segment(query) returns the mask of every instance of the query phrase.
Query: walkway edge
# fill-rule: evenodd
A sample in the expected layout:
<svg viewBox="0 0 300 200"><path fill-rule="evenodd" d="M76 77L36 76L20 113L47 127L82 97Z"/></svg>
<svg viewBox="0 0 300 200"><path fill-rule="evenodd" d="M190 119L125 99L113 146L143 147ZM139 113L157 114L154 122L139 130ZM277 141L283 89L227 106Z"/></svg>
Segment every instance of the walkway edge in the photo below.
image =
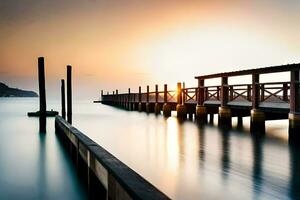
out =
<svg viewBox="0 0 300 200"><path fill-rule="evenodd" d="M65 137L70 144L75 147L76 154L82 158L88 167L96 176L105 188L107 192L108 199L143 199L147 200L154 199L171 199L165 195L154 186L142 177L107 151L80 131L74 127L66 121L60 116L56 116L55 121L55 125L56 133L61 135Z"/></svg>

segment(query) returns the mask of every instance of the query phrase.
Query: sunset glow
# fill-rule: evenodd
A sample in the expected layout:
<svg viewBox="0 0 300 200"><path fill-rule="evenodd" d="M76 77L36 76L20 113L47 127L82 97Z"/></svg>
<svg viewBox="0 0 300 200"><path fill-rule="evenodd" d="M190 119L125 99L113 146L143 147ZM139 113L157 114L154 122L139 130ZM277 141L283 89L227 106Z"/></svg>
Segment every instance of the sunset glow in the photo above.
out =
<svg viewBox="0 0 300 200"><path fill-rule="evenodd" d="M196 85L193 76L203 74L264 66L299 62L297 58L300 49L299 42L300 29L297 24L300 18L298 2L290 0L289 4L278 1L253 1L229 2L217 1L213 3L198 1L131 1L125 3L121 1L113 1L109 3L100 1L48 1L41 2L32 0L24 2L1 1L0 6L0 44L0 79L16 87L32 88L37 90L36 80L36 57L45 56L46 62L47 82L52 83L49 90L53 92L49 96L58 96L59 79L64 77L65 65L70 64L74 66L74 84L78 91L75 96L79 97L78 93L96 97L101 89L114 90L118 88L123 91L132 86L134 92L137 88L133 87L166 83L175 88L178 81L185 81L188 87Z"/></svg>

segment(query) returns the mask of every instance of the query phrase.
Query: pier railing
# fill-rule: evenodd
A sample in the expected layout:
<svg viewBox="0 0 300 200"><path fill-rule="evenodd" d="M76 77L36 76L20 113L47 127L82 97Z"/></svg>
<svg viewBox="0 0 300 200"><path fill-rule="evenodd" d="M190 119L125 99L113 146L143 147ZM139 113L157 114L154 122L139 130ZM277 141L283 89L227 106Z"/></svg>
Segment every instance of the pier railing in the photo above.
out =
<svg viewBox="0 0 300 200"><path fill-rule="evenodd" d="M148 85L146 92L142 92L141 86L139 92L134 94L130 93L130 88L128 94L114 95L104 95L101 92L101 102L105 104L118 105L134 110L144 110L148 112L154 111L159 114L162 109L165 116L170 116L171 110L177 110L177 117L186 117L186 115L193 116L194 113L196 118L202 118L206 120L208 114L219 114L219 122L225 121L231 125L231 117L237 116L239 119L245 116L251 116L251 124L263 124L259 129L264 129L264 120L284 119L288 118L290 122L290 129L300 130L300 97L299 78L300 64L291 64L289 65L276 66L214 74L194 77L198 80L198 86L186 88L184 83L177 83L177 90L168 90L168 87L165 83L163 91L158 91L158 85L155 86L155 90L151 92ZM290 80L285 82L260 82L260 76L264 74L280 73L285 72L290 73ZM247 84L229 84L229 78L238 76L252 76L252 82ZM216 79L221 78L221 84L209 86L205 85L205 81L209 79Z"/></svg>

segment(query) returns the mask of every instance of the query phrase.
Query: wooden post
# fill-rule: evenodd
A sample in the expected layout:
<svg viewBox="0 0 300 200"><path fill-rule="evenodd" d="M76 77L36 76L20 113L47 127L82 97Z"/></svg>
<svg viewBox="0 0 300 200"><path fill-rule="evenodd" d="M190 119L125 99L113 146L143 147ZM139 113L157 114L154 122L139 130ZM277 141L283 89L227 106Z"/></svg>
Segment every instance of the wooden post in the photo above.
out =
<svg viewBox="0 0 300 200"><path fill-rule="evenodd" d="M171 116L171 107L168 103L168 93L167 84L164 84L164 101L163 110L163 114L166 118L167 117Z"/></svg>
<svg viewBox="0 0 300 200"><path fill-rule="evenodd" d="M140 113L142 110L143 110L141 101L142 101L141 87L140 85L139 87L138 100L139 104L138 102L138 109Z"/></svg>
<svg viewBox="0 0 300 200"><path fill-rule="evenodd" d="M222 77L222 81L221 92L221 106L226 106L228 102L228 77Z"/></svg>
<svg viewBox="0 0 300 200"><path fill-rule="evenodd" d="M68 117L67 121L71 124L72 124L72 76L71 72L72 70L72 66L68 65L67 66L67 119Z"/></svg>
<svg viewBox="0 0 300 200"><path fill-rule="evenodd" d="M234 90L233 86L229 86L230 94L230 101L233 101L234 95Z"/></svg>
<svg viewBox="0 0 300 200"><path fill-rule="evenodd" d="M65 83L63 78L61 81L61 99L62 113L62 117L64 120L66 116L65 103Z"/></svg>
<svg viewBox="0 0 300 200"><path fill-rule="evenodd" d="M217 100L220 100L220 88L221 87L217 86Z"/></svg>
<svg viewBox="0 0 300 200"><path fill-rule="evenodd" d="M195 117L196 119L201 121L203 122L207 122L207 110L205 106L204 107L204 102L207 95L207 88L204 87L204 79L198 79L198 92L197 97L198 95L197 102Z"/></svg>
<svg viewBox="0 0 300 200"><path fill-rule="evenodd" d="M182 91L181 84L179 81L177 84L177 104L182 104Z"/></svg>
<svg viewBox="0 0 300 200"><path fill-rule="evenodd" d="M208 100L209 98L209 91L208 87L204 87L205 89L205 94L204 101Z"/></svg>
<svg viewBox="0 0 300 200"><path fill-rule="evenodd" d="M149 103L149 85L147 85L147 91L146 98L146 102Z"/></svg>
<svg viewBox="0 0 300 200"><path fill-rule="evenodd" d="M300 96L299 85L299 71L291 71L291 75L290 92L290 104L289 123L289 142L292 143L300 144L300 112L299 114L300 108L300 99L299 94Z"/></svg>
<svg viewBox="0 0 300 200"><path fill-rule="evenodd" d="M252 107L253 109L257 109L259 106L259 98L260 94L259 87L259 74L253 74L252 77Z"/></svg>
<svg viewBox="0 0 300 200"><path fill-rule="evenodd" d="M155 88L155 103L158 103L158 97L159 95L158 90L158 86L156 83Z"/></svg>
<svg viewBox="0 0 300 200"><path fill-rule="evenodd" d="M130 88L128 88L127 102L127 109L131 110L131 95Z"/></svg>
<svg viewBox="0 0 300 200"><path fill-rule="evenodd" d="M221 105L218 110L218 115L219 119L218 122L219 126L223 127L231 127L232 121L231 116L232 118L232 113L230 108L227 105L229 98L229 90L228 81L228 77L222 77L221 80L222 85L221 86Z"/></svg>
<svg viewBox="0 0 300 200"><path fill-rule="evenodd" d="M252 101L251 120L250 131L255 133L264 134L265 132L265 113L259 110L260 95L260 91L259 74L252 74Z"/></svg>
<svg viewBox="0 0 300 200"><path fill-rule="evenodd" d="M264 94L265 92L265 85L263 84L261 84L260 91L261 89L260 96L260 102L263 102L265 98Z"/></svg>
<svg viewBox="0 0 300 200"><path fill-rule="evenodd" d="M299 94L300 96L299 87L299 71L291 71L291 75L290 92L290 113L294 113L299 111L300 104L299 100L300 100Z"/></svg>
<svg viewBox="0 0 300 200"><path fill-rule="evenodd" d="M287 103L288 99L288 85L289 84L285 83L283 85L283 101L286 101Z"/></svg>
<svg viewBox="0 0 300 200"><path fill-rule="evenodd" d="M182 90L182 86L180 82L178 82L177 85L177 103L176 110L178 119L179 118L185 119L187 116L187 111L185 105L183 104L182 93L183 93Z"/></svg>
<svg viewBox="0 0 300 200"><path fill-rule="evenodd" d="M182 85L182 103L184 104L186 100L186 95L188 92L189 91L185 90L185 82L183 82Z"/></svg>
<svg viewBox="0 0 300 200"><path fill-rule="evenodd" d="M247 88L247 100L250 101L251 101L251 85L248 85Z"/></svg>
<svg viewBox="0 0 300 200"><path fill-rule="evenodd" d="M168 101L168 95L167 84L164 84L164 103L167 103Z"/></svg>
<svg viewBox="0 0 300 200"><path fill-rule="evenodd" d="M101 90L101 99L103 102L103 90Z"/></svg>
<svg viewBox="0 0 300 200"><path fill-rule="evenodd" d="M40 116L46 116L46 100L45 83L45 79L44 62L44 57L39 57L38 60L38 66L39 84L39 90L40 108Z"/></svg>
<svg viewBox="0 0 300 200"><path fill-rule="evenodd" d="M141 102L141 86L139 86L139 93L138 100L140 104Z"/></svg>

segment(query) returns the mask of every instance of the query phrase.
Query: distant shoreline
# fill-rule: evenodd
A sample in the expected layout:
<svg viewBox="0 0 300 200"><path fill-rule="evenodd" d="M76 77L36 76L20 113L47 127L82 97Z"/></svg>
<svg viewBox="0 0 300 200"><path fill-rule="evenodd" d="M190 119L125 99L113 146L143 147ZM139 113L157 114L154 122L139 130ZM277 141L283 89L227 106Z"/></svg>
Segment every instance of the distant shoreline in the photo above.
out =
<svg viewBox="0 0 300 200"><path fill-rule="evenodd" d="M0 82L0 97L8 97L6 98L15 97L38 97L38 95L37 93L33 91L29 91L16 88L11 88L5 84Z"/></svg>

